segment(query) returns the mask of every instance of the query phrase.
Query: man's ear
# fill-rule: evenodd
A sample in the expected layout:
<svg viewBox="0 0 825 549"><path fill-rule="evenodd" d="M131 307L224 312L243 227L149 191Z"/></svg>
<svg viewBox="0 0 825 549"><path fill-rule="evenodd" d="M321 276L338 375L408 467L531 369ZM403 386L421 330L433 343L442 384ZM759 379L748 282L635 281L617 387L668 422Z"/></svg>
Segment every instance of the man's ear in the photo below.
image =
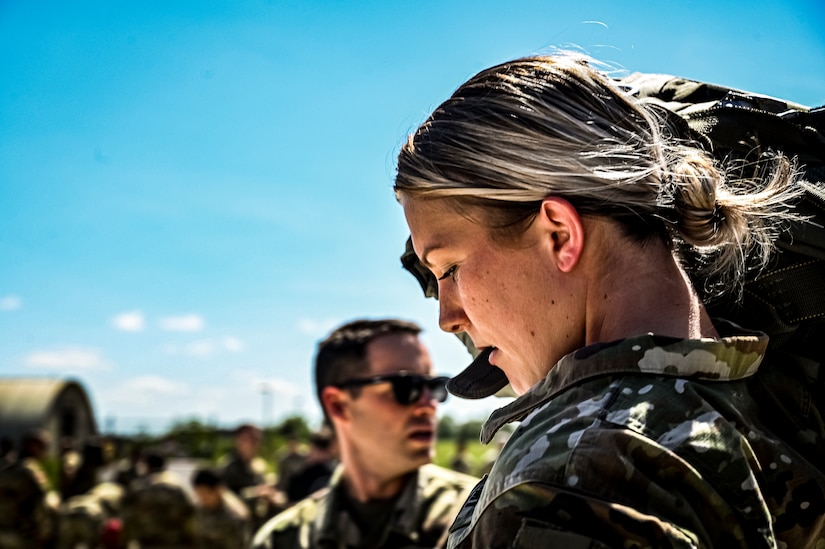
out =
<svg viewBox="0 0 825 549"><path fill-rule="evenodd" d="M567 200L557 197L547 197L542 202L539 214L537 218L542 227L552 240L552 244L555 262L561 272L570 272L576 265L581 257L584 245L584 230L582 220L576 209Z"/></svg>
<svg viewBox="0 0 825 549"><path fill-rule="evenodd" d="M337 387L327 386L322 390L321 397L322 404L328 416L332 419L341 420L346 418L347 412L347 408L348 396L345 390Z"/></svg>

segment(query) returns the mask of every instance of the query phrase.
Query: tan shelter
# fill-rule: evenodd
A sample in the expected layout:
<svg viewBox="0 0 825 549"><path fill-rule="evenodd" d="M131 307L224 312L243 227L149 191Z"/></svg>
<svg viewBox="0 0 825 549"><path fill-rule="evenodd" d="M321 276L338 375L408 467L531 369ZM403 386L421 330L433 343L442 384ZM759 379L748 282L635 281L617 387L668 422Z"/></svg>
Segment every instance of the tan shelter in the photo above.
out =
<svg viewBox="0 0 825 549"><path fill-rule="evenodd" d="M21 439L26 433L36 429L43 429L51 436L50 455L57 455L61 439L65 437L72 437L76 447L81 447L89 437L98 433L97 425L88 395L80 383L73 380L46 378L8 378L0 377L0 437L10 437L18 449Z"/></svg>

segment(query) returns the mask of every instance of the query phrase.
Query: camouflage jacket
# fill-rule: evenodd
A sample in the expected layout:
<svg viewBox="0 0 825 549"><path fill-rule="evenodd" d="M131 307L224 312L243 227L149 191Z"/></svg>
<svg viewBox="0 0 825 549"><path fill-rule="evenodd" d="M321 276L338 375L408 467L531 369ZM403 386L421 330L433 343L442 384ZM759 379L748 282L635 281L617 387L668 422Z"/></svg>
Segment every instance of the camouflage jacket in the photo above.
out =
<svg viewBox="0 0 825 549"><path fill-rule="evenodd" d="M724 335L718 339L686 340L650 335L588 346L562 358L544 380L509 405L493 413L481 432L487 442L505 422L521 421L487 477L473 491L450 530L449 548L557 547L574 548L626 547L805 548L825 547L825 480L820 463L807 460L779 435L766 427L762 417L782 410L763 410L748 381L758 373L768 339L762 334ZM719 324L718 331L744 331L727 324Z"/></svg>
<svg viewBox="0 0 825 549"><path fill-rule="evenodd" d="M60 508L57 549L74 549L78 547L94 548L99 546L106 521L117 517L123 495L123 488L118 484L110 482L105 482L99 484L87 493L74 496L63 502Z"/></svg>
<svg viewBox="0 0 825 549"><path fill-rule="evenodd" d="M447 529L477 479L430 464L422 466L413 474L396 502L391 521L386 526L380 547L390 549L443 547L446 541ZM256 533L252 549L343 549L364 547L359 529L344 509L345 496L340 466L333 476L328 487L317 492L270 520Z"/></svg>
<svg viewBox="0 0 825 549"><path fill-rule="evenodd" d="M47 506L45 477L39 469L34 469L26 464L17 463L0 470L0 548L18 549L39 548L54 540L55 520L53 510Z"/></svg>
<svg viewBox="0 0 825 549"><path fill-rule="evenodd" d="M194 519L195 509L193 501L174 475L167 470L149 475L134 482L124 498L122 511L123 525L122 536L127 545L133 542L138 542L142 548L158 548L175 547L180 549L194 547Z"/></svg>
<svg viewBox="0 0 825 549"><path fill-rule="evenodd" d="M221 461L222 477L225 485L231 490L243 498L245 488L261 485L265 483L266 464L261 458L257 457L250 462L245 461L234 452L232 455L223 457Z"/></svg>
<svg viewBox="0 0 825 549"><path fill-rule="evenodd" d="M238 499L237 504L240 508L229 505L225 498L220 507L216 509L207 509L201 506L196 506L195 521L195 537L197 549L238 549L248 547L250 532L250 520L246 509Z"/></svg>

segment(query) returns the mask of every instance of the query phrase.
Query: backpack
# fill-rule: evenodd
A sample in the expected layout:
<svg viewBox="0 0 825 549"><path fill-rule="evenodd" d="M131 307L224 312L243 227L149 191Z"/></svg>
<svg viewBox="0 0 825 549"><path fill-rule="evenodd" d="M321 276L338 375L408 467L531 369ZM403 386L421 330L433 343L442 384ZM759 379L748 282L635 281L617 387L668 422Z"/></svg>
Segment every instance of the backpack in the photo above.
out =
<svg viewBox="0 0 825 549"><path fill-rule="evenodd" d="M792 103L709 84L664 75L634 74L620 81L634 95L664 112L679 136L697 143L726 165L736 161L740 177L759 175L748 172L762 155L778 152L797 160L802 169L803 197L796 207L807 221L794 224L781 234L773 264L761 272L752 274L746 283L744 300L735 302L709 302L709 307L727 318L769 333L772 348L786 348L820 362L824 353L818 344L825 335L825 291L819 290L825 281L825 130L825 108L809 109Z"/></svg>
<svg viewBox="0 0 825 549"><path fill-rule="evenodd" d="M705 300L710 316L728 319L747 328L763 331L770 336L768 353L758 375L749 380L749 386L763 406L762 419L813 463L825 463L825 289L825 107L812 109L770 97L671 76L636 73L618 81L626 90L664 115L677 136L694 141L725 165L734 169L734 175L745 177L754 176L761 157L779 152L796 160L801 170L802 195L795 208L803 220L790 225L780 234L775 255L767 268L747 275L741 296ZM701 288L701 281L694 281L695 288Z"/></svg>

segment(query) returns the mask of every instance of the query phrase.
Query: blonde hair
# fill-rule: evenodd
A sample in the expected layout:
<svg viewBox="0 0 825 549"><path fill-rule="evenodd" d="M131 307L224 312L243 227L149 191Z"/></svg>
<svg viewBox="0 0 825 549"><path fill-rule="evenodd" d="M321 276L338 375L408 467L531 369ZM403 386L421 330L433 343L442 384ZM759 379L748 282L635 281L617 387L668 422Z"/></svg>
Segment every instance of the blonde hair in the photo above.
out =
<svg viewBox="0 0 825 549"><path fill-rule="evenodd" d="M668 242L687 268L709 287L739 287L748 264L766 265L780 224L794 218L788 207L798 194L792 184L795 167L779 154L766 162L758 177L735 178L697 145L676 139L663 118L656 111L623 92L605 72L596 70L594 61L578 54L561 54L550 57L529 57L494 66L469 79L409 137L399 153L395 189L397 197L454 199L456 207L481 206L493 215L485 217L485 224L493 231L519 232L527 225L546 196L563 196L583 215L607 216L616 220L629 235L643 241L656 236Z"/></svg>

